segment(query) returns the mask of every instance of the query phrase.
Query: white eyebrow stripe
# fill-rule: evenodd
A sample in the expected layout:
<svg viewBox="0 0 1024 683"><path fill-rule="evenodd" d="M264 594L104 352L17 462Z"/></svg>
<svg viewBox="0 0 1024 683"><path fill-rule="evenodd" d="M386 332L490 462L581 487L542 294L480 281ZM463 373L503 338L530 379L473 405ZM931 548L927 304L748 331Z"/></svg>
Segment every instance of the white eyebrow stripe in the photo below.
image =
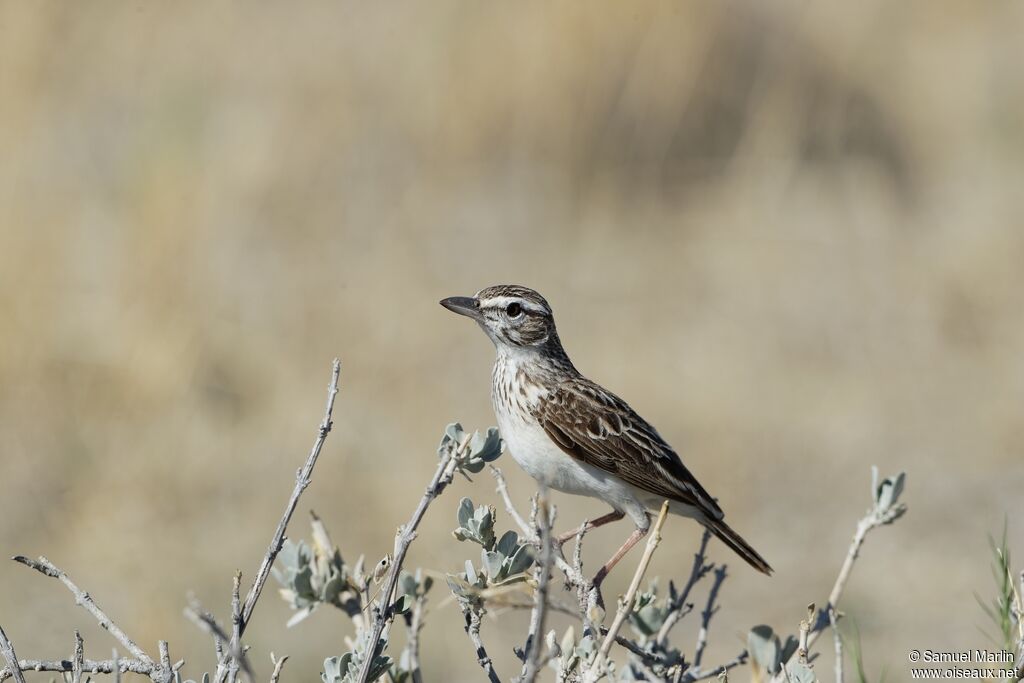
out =
<svg viewBox="0 0 1024 683"><path fill-rule="evenodd" d="M550 315L550 310L539 304L520 297L510 296L501 296L483 300L480 303L482 308L503 308L512 303L518 303L526 310L542 314Z"/></svg>

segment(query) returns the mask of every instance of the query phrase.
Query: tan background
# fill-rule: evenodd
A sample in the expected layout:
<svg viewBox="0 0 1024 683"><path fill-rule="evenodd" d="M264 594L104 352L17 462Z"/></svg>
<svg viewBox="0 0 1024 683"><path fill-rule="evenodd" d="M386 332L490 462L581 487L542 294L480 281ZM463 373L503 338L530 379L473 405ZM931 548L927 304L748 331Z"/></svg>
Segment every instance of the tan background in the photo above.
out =
<svg viewBox="0 0 1024 683"><path fill-rule="evenodd" d="M146 648L165 637L193 676L212 663L211 647L180 614L190 589L224 617L232 570L253 574L315 431L332 355L344 362L336 425L301 509L316 508L348 556L380 557L424 488L444 423L493 424L488 397L491 348L479 330L439 308L436 300L505 281L533 285L552 301L567 349L582 370L624 396L670 440L778 573L766 580L714 547L734 568L713 632L709 661L732 656L754 622L793 630L807 602L824 600L867 497L869 465L908 470L908 518L871 536L843 606L861 629L870 671L905 680L908 648L961 649L986 645L972 592L991 593L986 536L1008 516L1018 557L1024 558L1024 416L1024 77L1024 5L1016 2L856 2L604 3L291 3L0 2L0 553L45 554L73 574ZM0 619L24 658L70 653L73 627L83 628L89 656L107 656L112 645L60 586L9 562L0 564ZM285 679L312 680L323 658L343 651L344 617L326 611L287 631L288 608L271 590L260 603L249 640L264 676L268 650L293 655ZM449 572L477 553L449 537L459 496L496 500L487 476L456 486L429 515L409 562ZM457 612L437 590L424 646L427 680L479 679ZM652 573L680 577L698 536L693 524L673 518ZM510 648L528 618L517 613L484 627L505 678L514 671ZM629 532L622 524L594 534L587 558L593 567ZM599 504L559 497L562 524L601 512ZM506 460L516 499L526 502L531 483ZM692 649L693 622L679 628L680 644ZM309 533L302 513L292 535Z"/></svg>

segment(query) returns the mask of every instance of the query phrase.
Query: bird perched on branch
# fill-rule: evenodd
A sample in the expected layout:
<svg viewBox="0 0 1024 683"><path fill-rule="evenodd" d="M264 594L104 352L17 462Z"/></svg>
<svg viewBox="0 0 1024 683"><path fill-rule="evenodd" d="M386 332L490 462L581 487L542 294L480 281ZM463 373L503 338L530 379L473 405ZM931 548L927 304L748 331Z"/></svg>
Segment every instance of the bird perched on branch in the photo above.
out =
<svg viewBox="0 0 1024 683"><path fill-rule="evenodd" d="M610 505L614 511L587 524L590 529L628 516L637 527L595 576L594 585L599 585L619 560L648 533L651 525L650 509L658 508L667 498L671 512L697 520L754 568L768 575L772 570L764 558L725 522L723 511L657 431L617 396L584 376L574 367L561 344L549 304L538 292L522 286L500 285L485 288L472 297L450 297L439 302L447 309L475 320L494 343L497 353L492 375L492 401L500 432L516 462L536 480L555 490L599 499ZM575 530L557 539L561 543L577 534Z"/></svg>

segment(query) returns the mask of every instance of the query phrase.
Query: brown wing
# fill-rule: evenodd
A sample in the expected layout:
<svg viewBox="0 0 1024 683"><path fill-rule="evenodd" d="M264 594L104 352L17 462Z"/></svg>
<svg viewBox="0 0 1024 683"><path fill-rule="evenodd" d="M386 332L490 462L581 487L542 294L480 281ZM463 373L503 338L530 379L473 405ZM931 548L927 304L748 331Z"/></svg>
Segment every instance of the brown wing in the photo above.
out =
<svg viewBox="0 0 1024 683"><path fill-rule="evenodd" d="M562 384L539 403L534 414L552 440L571 457L616 475L636 487L654 494L693 506L712 519L720 519L724 516L720 507L683 464L675 452L646 421L633 411L622 399L583 377Z"/></svg>

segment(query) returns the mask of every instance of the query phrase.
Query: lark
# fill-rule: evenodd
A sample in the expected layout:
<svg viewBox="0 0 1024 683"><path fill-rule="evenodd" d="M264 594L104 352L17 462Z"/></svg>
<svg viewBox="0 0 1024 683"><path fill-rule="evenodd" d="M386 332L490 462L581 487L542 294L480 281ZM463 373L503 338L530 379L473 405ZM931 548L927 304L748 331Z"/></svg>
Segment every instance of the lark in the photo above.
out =
<svg viewBox="0 0 1024 683"><path fill-rule="evenodd" d="M500 285L485 288L472 297L450 297L440 302L445 308L475 320L497 348L490 392L499 430L513 459L534 479L557 491L600 499L611 507L613 511L586 524L588 529L628 517L636 525L633 532L593 578L598 586L628 551L646 535L652 525L650 512L668 500L670 512L696 520L756 569L768 575L773 570L758 552L726 523L721 508L657 431L618 396L583 376L571 362L560 341L550 305L538 292L522 286ZM557 539L560 543L576 535L574 531Z"/></svg>

